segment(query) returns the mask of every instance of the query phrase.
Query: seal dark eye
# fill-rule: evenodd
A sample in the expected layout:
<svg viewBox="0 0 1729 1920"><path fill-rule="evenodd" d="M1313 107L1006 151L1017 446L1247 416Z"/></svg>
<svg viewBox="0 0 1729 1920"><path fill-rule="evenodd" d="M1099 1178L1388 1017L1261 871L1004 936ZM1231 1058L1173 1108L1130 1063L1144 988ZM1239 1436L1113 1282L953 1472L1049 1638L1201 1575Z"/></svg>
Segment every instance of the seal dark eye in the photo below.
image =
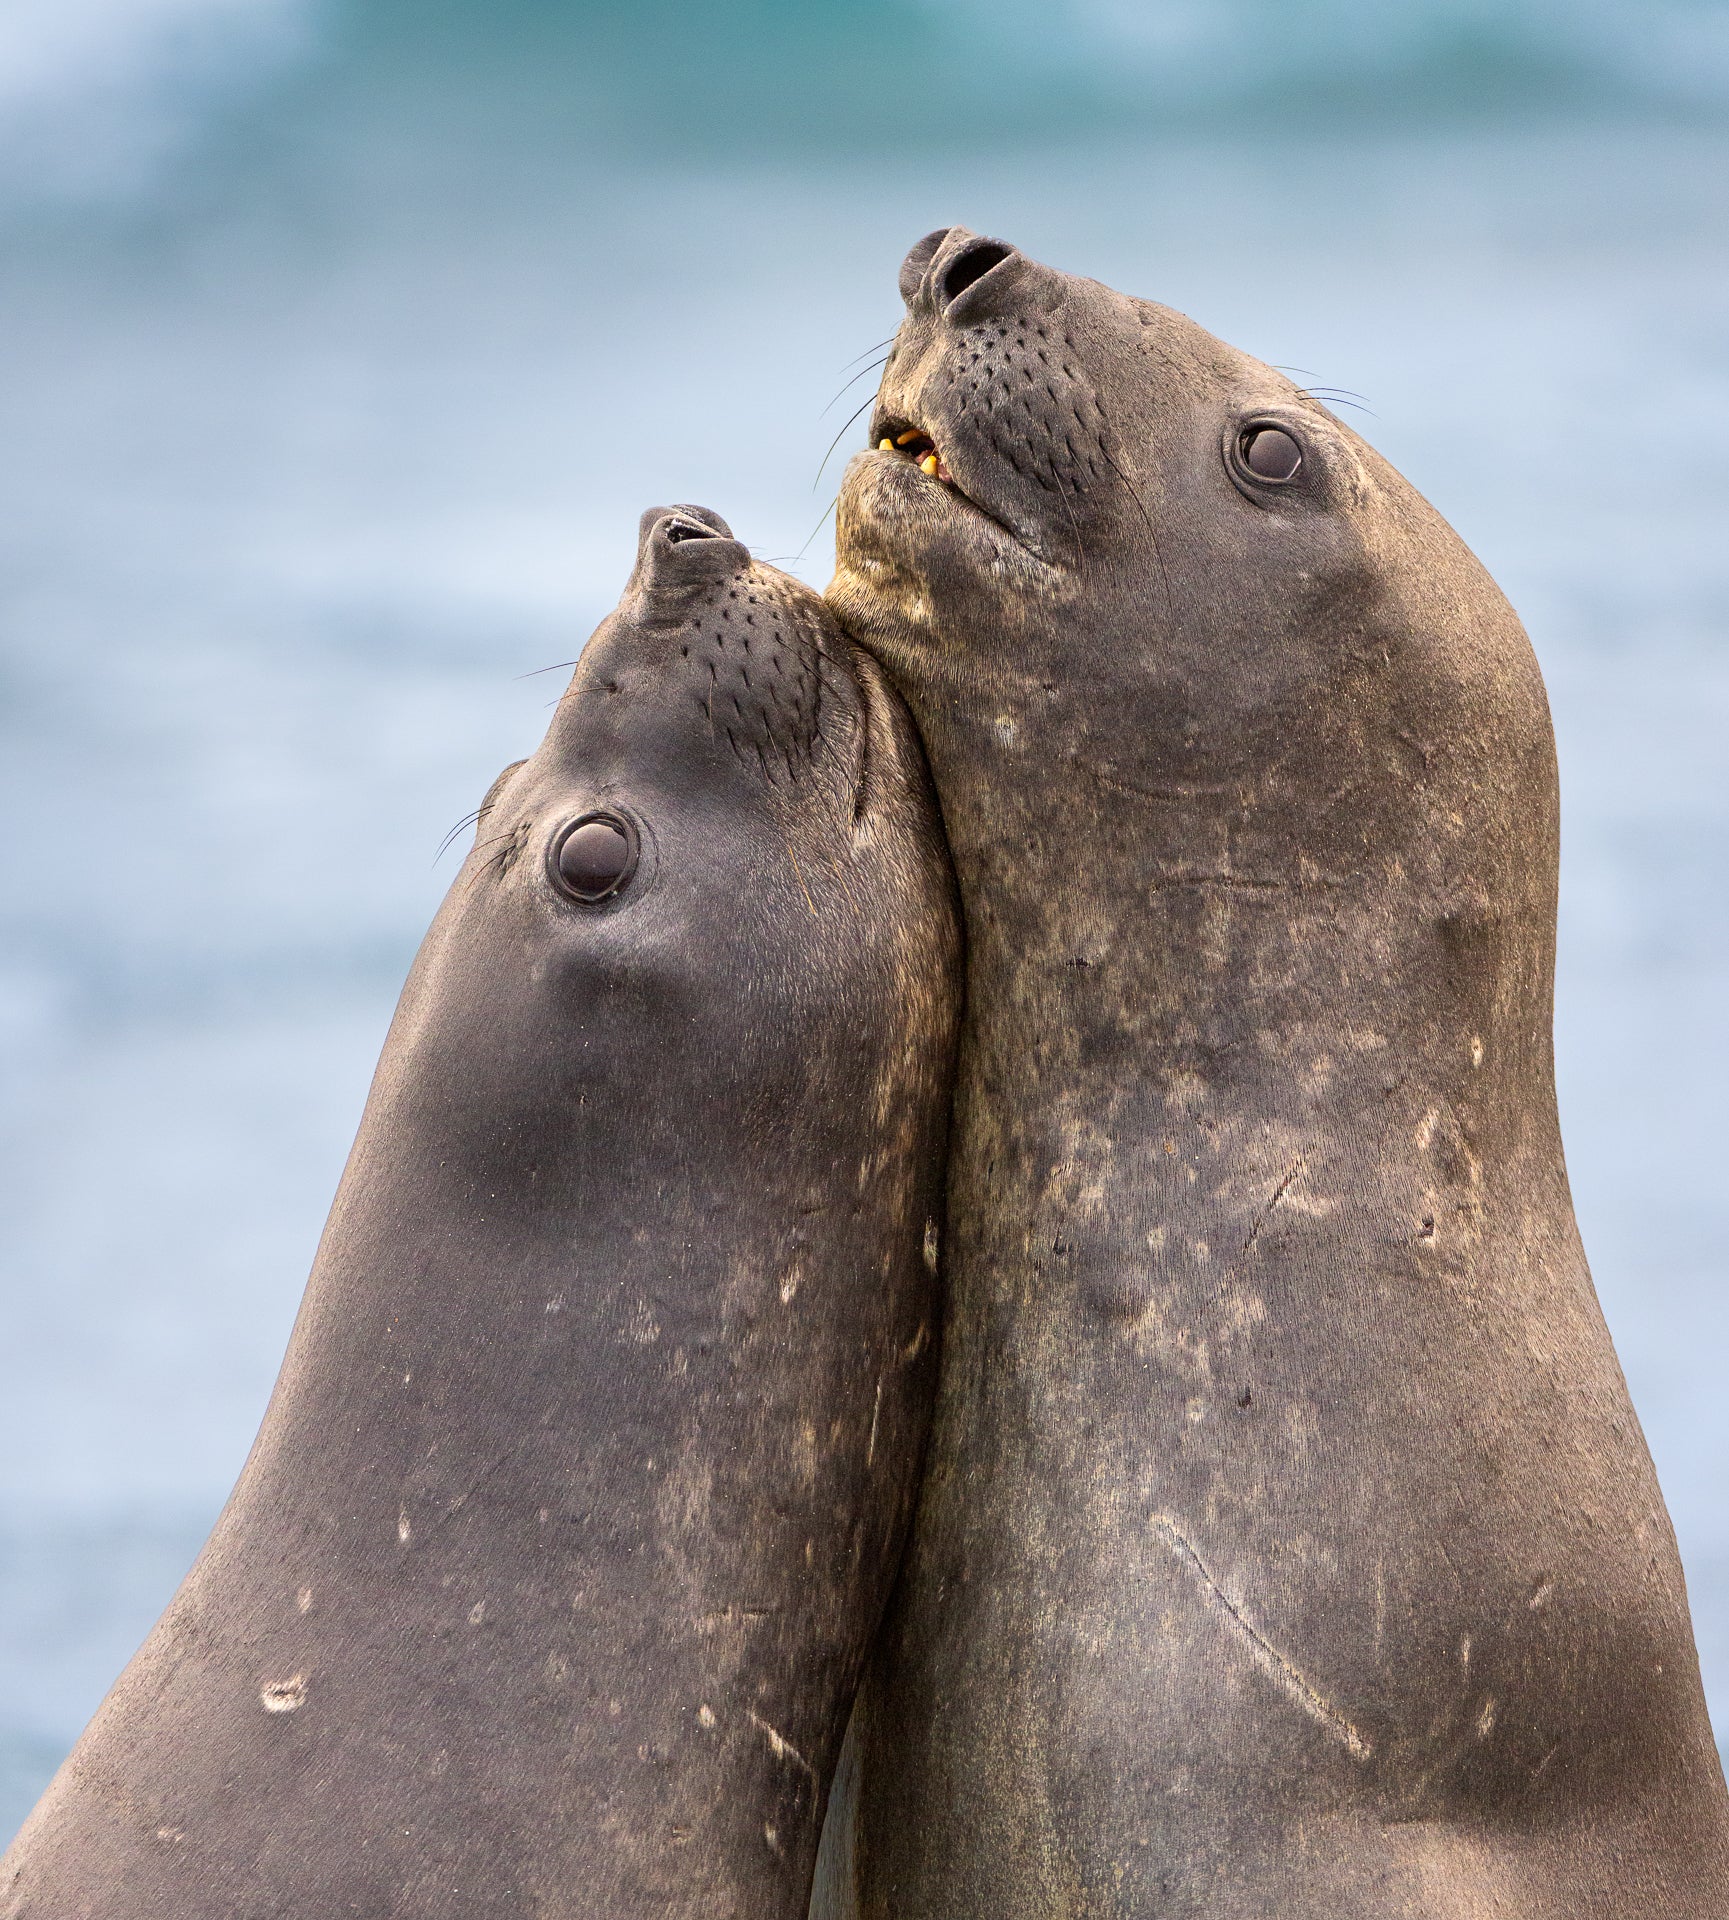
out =
<svg viewBox="0 0 1729 1920"><path fill-rule="evenodd" d="M629 821L614 813L593 813L578 819L566 830L554 848L550 867L563 891L585 903L597 903L619 892L631 878L637 864L638 848L636 832Z"/></svg>
<svg viewBox="0 0 1729 1920"><path fill-rule="evenodd" d="M1248 470L1260 479L1284 483L1294 478L1302 464L1302 452L1294 437L1276 427L1260 426L1246 430L1240 440L1241 459Z"/></svg>

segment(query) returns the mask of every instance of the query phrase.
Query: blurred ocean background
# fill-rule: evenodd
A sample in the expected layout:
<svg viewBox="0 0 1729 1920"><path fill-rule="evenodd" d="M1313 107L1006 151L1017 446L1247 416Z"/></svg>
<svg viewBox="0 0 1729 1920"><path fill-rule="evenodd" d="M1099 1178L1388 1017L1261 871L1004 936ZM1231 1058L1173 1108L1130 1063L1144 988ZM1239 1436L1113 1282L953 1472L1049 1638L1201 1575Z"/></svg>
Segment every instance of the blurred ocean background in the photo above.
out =
<svg viewBox="0 0 1729 1920"><path fill-rule="evenodd" d="M1677 0L724 0L10 0L0 15L0 1769L2 1844L178 1581L239 1466L263 1406L402 974L458 856L433 855L500 765L532 748L570 660L625 579L641 507L684 498L719 507L760 553L827 579L826 508L855 424L819 480L824 451L872 378L833 403L853 363L896 324L895 266L914 237L954 219L1183 310L1258 355L1367 397L1357 423L1462 529L1523 612L1550 680L1565 789L1558 1051L1570 1166L1597 1280L1680 1533L1718 1729L1729 1732L1729 1117L1729 6Z"/></svg>

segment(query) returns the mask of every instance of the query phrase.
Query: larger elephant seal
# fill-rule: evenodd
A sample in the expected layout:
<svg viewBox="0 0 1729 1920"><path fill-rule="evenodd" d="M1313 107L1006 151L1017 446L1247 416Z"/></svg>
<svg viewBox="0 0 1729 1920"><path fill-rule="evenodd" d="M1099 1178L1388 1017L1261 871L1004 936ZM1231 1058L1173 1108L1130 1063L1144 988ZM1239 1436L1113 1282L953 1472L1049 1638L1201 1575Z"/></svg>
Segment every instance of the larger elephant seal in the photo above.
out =
<svg viewBox="0 0 1729 1920"><path fill-rule="evenodd" d="M803 1916L827 1786L857 1675L896 1566L934 1384L932 1270L960 974L952 882L916 736L872 663L855 656L813 594L752 560L713 515L685 508L647 515L631 590L589 646L540 751L503 777L406 987L268 1416L240 1483L187 1583L93 1722L0 1870L0 1910L17 1920L340 1920L340 1916L615 1920Z"/></svg>
<svg viewBox="0 0 1729 1920"><path fill-rule="evenodd" d="M871 443L844 481L832 603L906 694L927 743L963 895L969 991L952 1150L943 1374L922 1505L860 1730L853 1894L872 1920L1078 1920L1079 1916L1714 1918L1729 1912L1729 1802L1707 1720L1673 1534L1587 1273L1564 1172L1550 1058L1558 819L1552 734L1538 668L1514 613L1455 535L1385 462L1291 383L1172 312L1059 273L957 227L921 243L902 270L908 313L885 373Z"/></svg>

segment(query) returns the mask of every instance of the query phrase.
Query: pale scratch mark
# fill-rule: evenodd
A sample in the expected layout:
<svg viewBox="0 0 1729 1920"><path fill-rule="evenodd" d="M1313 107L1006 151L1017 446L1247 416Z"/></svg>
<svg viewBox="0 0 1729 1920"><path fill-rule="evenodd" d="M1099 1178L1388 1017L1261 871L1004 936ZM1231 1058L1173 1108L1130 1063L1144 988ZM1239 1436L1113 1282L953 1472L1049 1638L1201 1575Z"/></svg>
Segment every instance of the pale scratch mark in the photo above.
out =
<svg viewBox="0 0 1729 1920"><path fill-rule="evenodd" d="M1256 894L1267 894L1297 890L1297 883L1282 878L1270 879L1225 872L1199 872L1179 870L1154 876L1148 884L1149 890L1155 893L1170 888L1198 888L1213 887Z"/></svg>
<svg viewBox="0 0 1729 1920"><path fill-rule="evenodd" d="M880 1375L876 1385L876 1390L868 1442L866 1464L868 1468L873 1464L879 1424L883 1386Z"/></svg>
<svg viewBox="0 0 1729 1920"><path fill-rule="evenodd" d="M753 1710L747 1708L747 1714L752 1722L765 1736L776 1758L783 1761L791 1760L814 1783L816 1779L815 1771L805 1757L770 1724Z"/></svg>
<svg viewBox="0 0 1729 1920"><path fill-rule="evenodd" d="M820 919L805 881L790 840L786 840L786 845L791 863L811 916L815 919Z"/></svg>
<svg viewBox="0 0 1729 1920"><path fill-rule="evenodd" d="M752 1622L777 1615L782 1610L777 1606L770 1605L748 1606L732 1606L709 1612L699 1617L699 1623L705 1628L711 1628L717 1625L731 1625L741 1621Z"/></svg>
<svg viewBox="0 0 1729 1920"><path fill-rule="evenodd" d="M1443 1536L1438 1536L1436 1542L1437 1548L1454 1580L1456 1587L1462 1595L1465 1590L1465 1584L1454 1559L1447 1539ZM1468 1664L1468 1635L1466 1642L1465 1664Z"/></svg>
<svg viewBox="0 0 1729 1920"><path fill-rule="evenodd" d="M1253 1245L1263 1225L1305 1166L1303 1158L1299 1158L1280 1181L1267 1203L1253 1223L1243 1245L1243 1252L1247 1253Z"/></svg>
<svg viewBox="0 0 1729 1920"><path fill-rule="evenodd" d="M1353 1759L1366 1761L1372 1754L1372 1742L1338 1710L1257 1629L1218 1584L1183 1533L1167 1516L1154 1516L1151 1524L1164 1536L1180 1560L1189 1568L1242 1634L1258 1663L1299 1705L1341 1742Z"/></svg>

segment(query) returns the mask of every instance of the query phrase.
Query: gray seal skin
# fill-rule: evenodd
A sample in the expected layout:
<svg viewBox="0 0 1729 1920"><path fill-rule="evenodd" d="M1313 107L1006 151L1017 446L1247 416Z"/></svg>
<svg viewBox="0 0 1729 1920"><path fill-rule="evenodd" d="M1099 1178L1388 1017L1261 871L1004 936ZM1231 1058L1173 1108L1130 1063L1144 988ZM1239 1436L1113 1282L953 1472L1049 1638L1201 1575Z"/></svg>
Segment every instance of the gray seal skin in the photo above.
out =
<svg viewBox="0 0 1729 1920"><path fill-rule="evenodd" d="M1447 525L1384 460L1292 383L1180 317L954 228L921 242L902 269L906 309L865 453L843 482L832 605L906 695L929 752L963 898L969 976L950 1163L942 1383L908 1561L859 1712L856 1826L828 1836L833 1905L900 1920L1076 1920L1080 1916L1669 1917L1729 1914L1729 1802L1709 1730L1674 1537L1590 1281L1564 1174L1551 1062L1558 802L1551 726L1538 667L1514 612Z"/></svg>
<svg viewBox="0 0 1729 1920"><path fill-rule="evenodd" d="M935 1381L934 1256L961 974L953 881L916 734L873 663L854 652L813 592L752 560L713 514L685 507L647 514L630 589L587 648L540 751L502 776L405 988L269 1412L242 1477L196 1566L0 1866L0 1910L12 1920L265 1920L265 1916L582 1916L584 1920L803 1915L829 1779L859 1671L898 1563Z"/></svg>

